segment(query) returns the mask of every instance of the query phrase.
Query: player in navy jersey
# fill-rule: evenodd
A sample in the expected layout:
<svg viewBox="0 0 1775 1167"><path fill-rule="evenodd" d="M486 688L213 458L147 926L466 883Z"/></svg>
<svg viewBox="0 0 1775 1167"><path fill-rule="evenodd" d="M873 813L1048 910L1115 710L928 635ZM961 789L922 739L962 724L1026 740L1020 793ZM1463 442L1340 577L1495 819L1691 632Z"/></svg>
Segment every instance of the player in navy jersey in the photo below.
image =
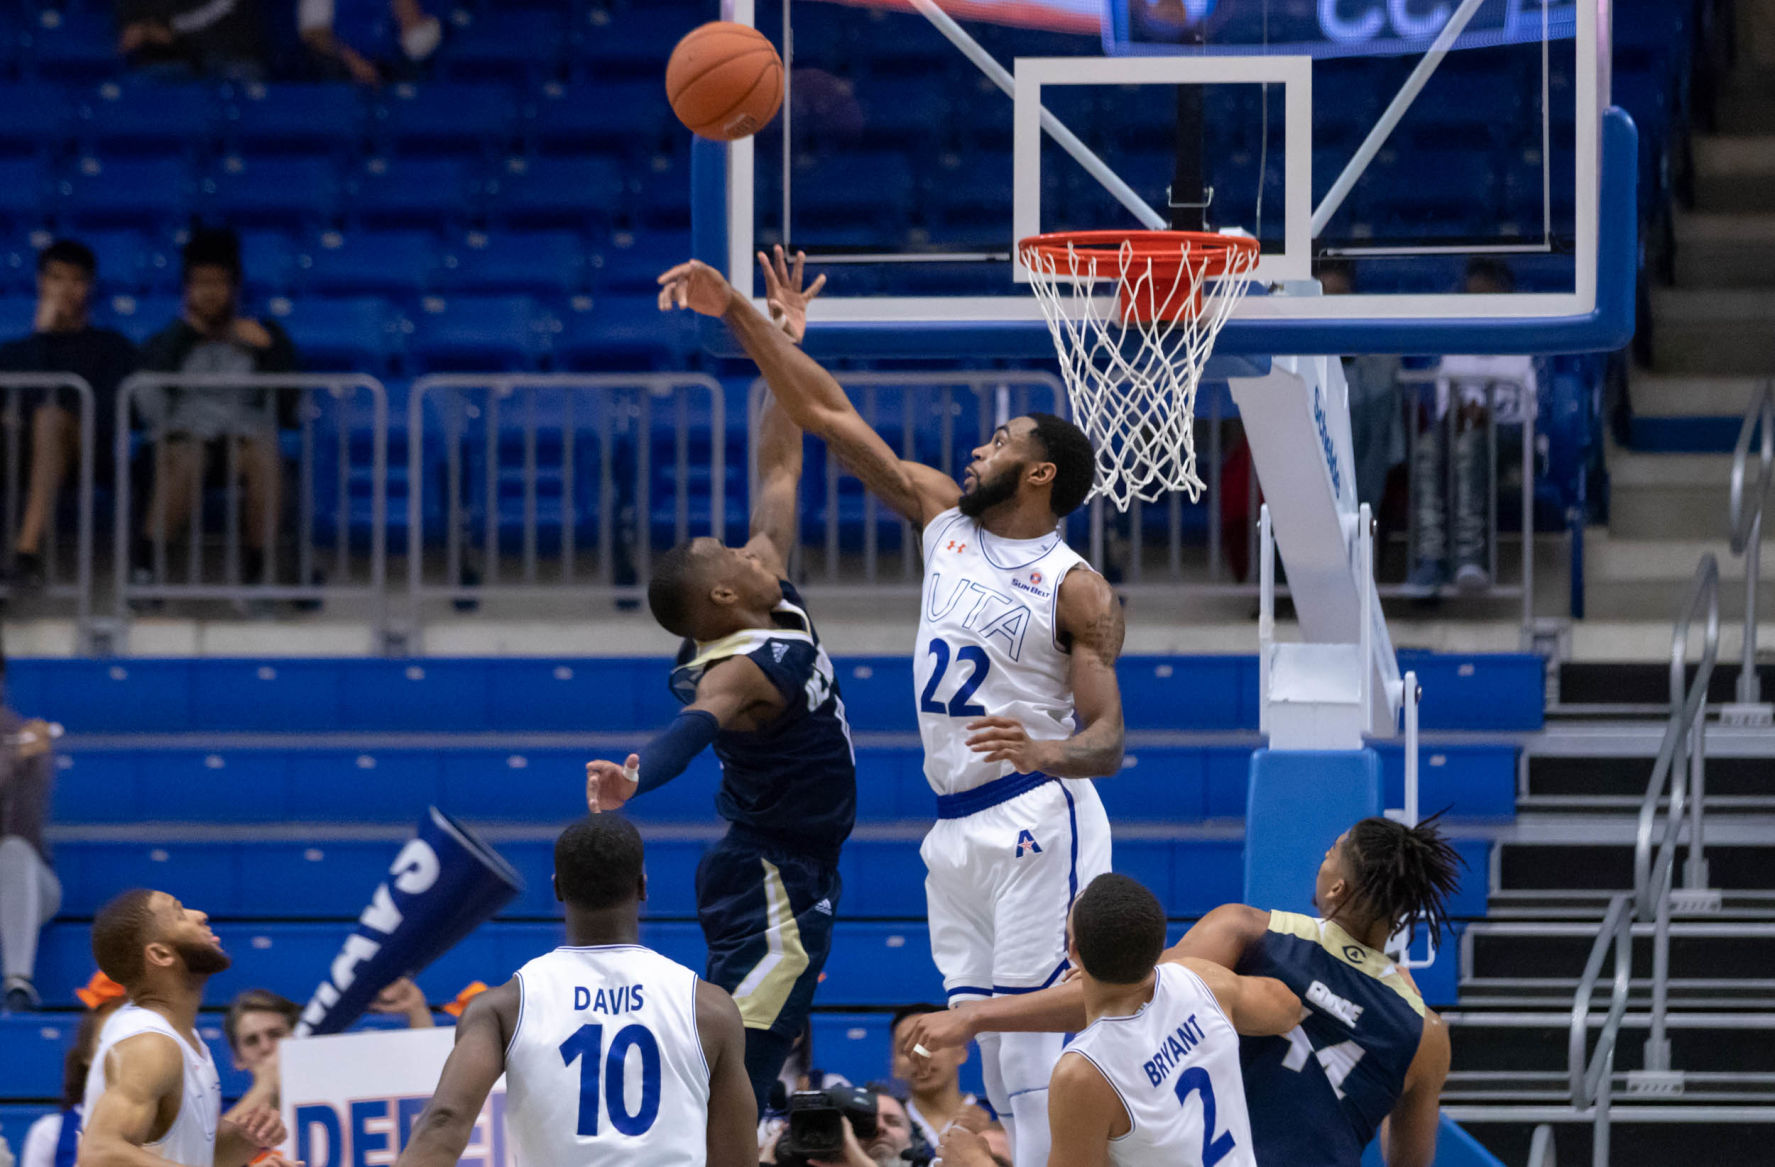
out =
<svg viewBox="0 0 1775 1167"><path fill-rule="evenodd" d="M1305 1008L1301 1024L1282 1036L1241 1037L1241 1065L1257 1162L1295 1167L1356 1167L1384 1121L1386 1167L1428 1167L1434 1160L1440 1092L1450 1064L1450 1043L1444 1022L1425 1006L1413 982L1383 951L1389 937L1421 920L1439 932L1447 927L1446 900L1458 886L1459 857L1430 819L1411 829L1382 817L1356 822L1324 855L1313 897L1320 917L1227 904L1205 915L1161 960L1204 959L1246 975L1274 977L1300 996ZM1079 985L1065 984L1036 994L992 1000L914 1019L899 1037L903 1048L946 1049L985 1031L1078 1031L1086 1015Z"/></svg>
<svg viewBox="0 0 1775 1167"><path fill-rule="evenodd" d="M784 578L795 535L803 432L771 401L758 421L758 474L749 542L738 548L705 537L674 548L656 561L649 589L649 604L661 627L686 639L669 684L685 707L674 723L621 765L597 760L587 766L587 798L593 812L614 809L674 778L711 743L724 773L715 808L730 825L726 835L700 862L696 882L699 917L709 950L707 979L734 994L746 1025L746 1066L762 1111L794 1040L803 1028L829 948L841 887L836 864L855 817L855 761L834 670L795 588ZM815 286L791 297L787 331L797 337Z"/></svg>

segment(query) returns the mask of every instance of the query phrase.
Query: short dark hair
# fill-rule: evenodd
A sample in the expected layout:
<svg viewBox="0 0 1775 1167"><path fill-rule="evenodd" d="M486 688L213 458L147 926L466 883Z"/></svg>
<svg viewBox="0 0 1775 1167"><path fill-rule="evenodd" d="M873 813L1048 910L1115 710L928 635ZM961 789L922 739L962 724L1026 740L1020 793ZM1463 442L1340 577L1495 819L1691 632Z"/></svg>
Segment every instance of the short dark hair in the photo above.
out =
<svg viewBox="0 0 1775 1167"><path fill-rule="evenodd" d="M239 283L242 277L241 245L238 236L233 230L225 228L201 228L194 230L182 250L182 279L188 282L195 267L212 266L226 268L234 282Z"/></svg>
<svg viewBox="0 0 1775 1167"><path fill-rule="evenodd" d="M1154 968L1165 946L1166 915L1156 896L1139 882L1125 875L1107 873L1097 876L1077 898L1072 913L1073 940L1085 971L1096 980L1111 984L1137 984Z"/></svg>
<svg viewBox="0 0 1775 1167"><path fill-rule="evenodd" d="M648 588L648 601L651 612L662 628L680 637L692 637L694 632L693 614L694 590L702 584L703 573L696 541L690 540L673 547L654 561Z"/></svg>
<svg viewBox="0 0 1775 1167"><path fill-rule="evenodd" d="M935 1013L947 1012L945 1006L929 1003L915 1003L901 1006L893 1012L890 1027L890 1033L896 1030L901 1023L910 1018Z"/></svg>
<svg viewBox="0 0 1775 1167"><path fill-rule="evenodd" d="M1466 863L1438 828L1439 813L1410 828L1386 817L1372 817L1359 821L1347 833L1344 850L1357 901L1387 925L1390 934L1403 925L1409 927L1408 940L1415 941L1418 923L1426 920L1438 935L1448 928L1446 900L1459 888L1459 869Z"/></svg>
<svg viewBox="0 0 1775 1167"><path fill-rule="evenodd" d="M40 251L37 257L37 272L42 275L51 263L63 263L80 268L89 280L96 276L97 260L94 251L85 244L71 238L59 238Z"/></svg>
<svg viewBox="0 0 1775 1167"><path fill-rule="evenodd" d="M126 989L134 989L145 971L144 946L150 942L154 924L152 901L155 892L145 888L134 888L121 893L101 908L94 921L91 938L93 954L101 972Z"/></svg>
<svg viewBox="0 0 1775 1167"><path fill-rule="evenodd" d="M293 1001L267 989L249 989L240 993L230 1002L224 1020L224 1030L230 1049L238 1054L238 1029L241 1018L250 1012L266 1012L282 1015L293 1030L299 1020L301 1008Z"/></svg>
<svg viewBox="0 0 1775 1167"><path fill-rule="evenodd" d="M595 910L611 907L635 899L644 866L644 846L639 832L630 821L616 813L590 815L569 825L559 836L555 847L555 880L561 900L580 909Z"/></svg>
<svg viewBox="0 0 1775 1167"><path fill-rule="evenodd" d="M1033 436L1042 448L1044 460L1052 462L1056 468L1049 505L1056 516L1064 518L1084 503L1094 485L1096 469L1096 457L1089 438L1078 426L1051 413L1033 413L1028 415L1035 425Z"/></svg>

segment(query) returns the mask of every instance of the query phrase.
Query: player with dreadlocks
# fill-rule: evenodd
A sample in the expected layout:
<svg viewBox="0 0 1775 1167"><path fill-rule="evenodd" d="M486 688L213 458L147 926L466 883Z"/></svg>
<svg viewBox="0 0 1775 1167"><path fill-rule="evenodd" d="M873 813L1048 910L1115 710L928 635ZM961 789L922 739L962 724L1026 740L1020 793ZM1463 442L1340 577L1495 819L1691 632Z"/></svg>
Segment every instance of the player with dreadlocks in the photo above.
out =
<svg viewBox="0 0 1775 1167"><path fill-rule="evenodd" d="M1367 1144L1382 1131L1387 1167L1427 1167L1434 1159L1440 1092L1451 1061L1448 1033L1438 1014L1426 1009L1413 981L1382 951L1391 935L1426 924L1440 933L1447 927L1447 900L1458 888L1461 859L1430 818L1412 828L1384 818L1365 818L1344 832L1324 855L1313 895L1320 918L1241 905L1223 905L1204 916L1161 960L1205 959L1245 975L1277 978L1302 999L1300 1025L1280 1036L1242 1036L1240 1056L1256 1162L1304 1167L1357 1167ZM1086 1020L1081 986L1069 982L1034 994L997 998L913 1019L898 1036L905 1050L948 1048L985 1031L1080 1031Z"/></svg>

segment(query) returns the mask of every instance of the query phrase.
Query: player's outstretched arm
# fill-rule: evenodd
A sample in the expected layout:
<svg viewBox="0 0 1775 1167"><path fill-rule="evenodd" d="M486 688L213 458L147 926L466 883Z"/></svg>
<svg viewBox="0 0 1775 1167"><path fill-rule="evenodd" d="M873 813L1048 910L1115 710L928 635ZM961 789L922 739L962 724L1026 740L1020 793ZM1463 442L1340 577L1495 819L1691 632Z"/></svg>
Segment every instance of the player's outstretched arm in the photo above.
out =
<svg viewBox="0 0 1775 1167"><path fill-rule="evenodd" d="M775 398L766 395L756 437L758 456L758 480L751 518L748 548L781 577L786 575L789 560L795 545L797 500L803 461L803 433Z"/></svg>
<svg viewBox="0 0 1775 1167"><path fill-rule="evenodd" d="M166 1167L166 1160L143 1146L162 1132L155 1130L162 1102L165 1098L181 1099L183 1091L183 1061L173 1038L157 1033L143 1033L120 1042L107 1053L105 1064L106 1088L86 1120L77 1155L77 1167Z"/></svg>
<svg viewBox="0 0 1775 1167"><path fill-rule="evenodd" d="M1269 912L1242 904L1226 904L1212 910L1188 930L1180 940L1161 955L1161 962L1180 962L1191 958L1211 962L1230 970L1236 970L1246 950L1260 939L1268 928Z"/></svg>
<svg viewBox="0 0 1775 1167"><path fill-rule="evenodd" d="M743 715L773 716L786 706L784 695L754 662L743 656L734 656L710 665L699 681L695 700L667 727L622 766L606 759L587 762L587 803L591 814L619 808L631 798L654 789L677 777L713 741L719 730L733 728Z"/></svg>
<svg viewBox="0 0 1775 1167"><path fill-rule="evenodd" d="M1061 1057L1051 1076L1048 1105L1051 1143L1048 1163L1054 1167L1109 1167L1108 1147L1119 1117L1126 1121L1126 1110L1114 1089L1094 1065L1081 1055L1068 1054Z"/></svg>
<svg viewBox="0 0 1775 1167"><path fill-rule="evenodd" d="M505 1070L505 1050L517 1022L521 992L518 982L514 980L472 998L457 1024L454 1048L445 1064L432 1099L416 1123L395 1167L455 1167L470 1137L492 1087Z"/></svg>
<svg viewBox="0 0 1775 1167"><path fill-rule="evenodd" d="M963 1046L984 1032L1044 1032L1077 1033L1088 1024L1082 985L1064 982L1038 992L995 997L913 1017L900 1025L899 1049L905 1056L919 1058L918 1046L929 1051Z"/></svg>
<svg viewBox="0 0 1775 1167"><path fill-rule="evenodd" d="M697 1028L710 1074L706 1161L709 1167L755 1167L759 1159L756 1102L744 1064L745 1037L741 1015L731 996L717 986L699 981L696 987Z"/></svg>
<svg viewBox="0 0 1775 1167"><path fill-rule="evenodd" d="M845 465L891 508L921 526L960 500L960 486L936 469L901 460L856 410L836 380L748 302L714 269L694 259L661 275L660 308L680 307L724 318L794 422L825 440Z"/></svg>
<svg viewBox="0 0 1775 1167"><path fill-rule="evenodd" d="M1269 1036L1287 1033L1299 1024L1303 1012L1299 997L1281 981L1271 977L1241 976L1215 962L1192 958L1186 958L1178 962L1201 978L1213 993L1221 1009L1238 1033L1247 1036Z"/></svg>
<svg viewBox="0 0 1775 1167"><path fill-rule="evenodd" d="M1440 1116L1439 1098L1450 1065L1451 1049L1446 1025L1436 1012L1426 1011L1419 1048L1407 1073L1404 1089L1384 1127L1384 1156L1387 1167L1430 1167L1434 1160Z"/></svg>

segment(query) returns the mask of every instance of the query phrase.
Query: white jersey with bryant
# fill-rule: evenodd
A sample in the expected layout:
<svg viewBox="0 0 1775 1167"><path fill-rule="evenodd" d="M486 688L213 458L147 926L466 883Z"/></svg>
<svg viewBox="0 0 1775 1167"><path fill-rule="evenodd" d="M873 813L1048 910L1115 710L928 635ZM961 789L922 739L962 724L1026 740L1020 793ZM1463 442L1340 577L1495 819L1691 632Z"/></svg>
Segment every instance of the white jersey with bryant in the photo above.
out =
<svg viewBox="0 0 1775 1167"><path fill-rule="evenodd" d="M986 762L966 745L969 722L986 715L1018 721L1037 740L1065 739L1075 732L1074 700L1069 677L1069 654L1060 647L1056 605L1061 582L1073 569L1090 565L1066 544L1060 530L1038 539L1010 540L992 535L953 507L932 519L923 534L925 574L915 659L915 690L927 781L940 796L973 789L1014 772L1009 762Z"/></svg>
<svg viewBox="0 0 1775 1167"><path fill-rule="evenodd" d="M561 948L530 961L517 972L521 996L519 1019L506 1053L506 1123L516 1163L569 1167L697 1167L706 1163L709 1073L696 1023L696 973L638 944Z"/></svg>
<svg viewBox="0 0 1775 1167"><path fill-rule="evenodd" d="M221 1091L216 1067L207 1046L200 1041L195 1048L161 1014L127 1002L107 1019L101 1030L84 1088L83 1122L90 1122L98 1102L108 1086L105 1068L107 1056L116 1045L150 1032L174 1041L180 1051L183 1065L183 1088L179 1110L167 1132L157 1141L146 1145L144 1149L182 1167L211 1167L221 1109Z"/></svg>
<svg viewBox="0 0 1775 1167"><path fill-rule="evenodd" d="M1152 999L1132 1016L1098 1019L1069 1044L1067 1053L1077 1053L1091 1062L1116 1091L1127 1114L1131 1130L1108 1143L1111 1167L1256 1167L1240 1067L1240 1039L1208 987L1196 974L1178 964L1161 964Z"/></svg>

